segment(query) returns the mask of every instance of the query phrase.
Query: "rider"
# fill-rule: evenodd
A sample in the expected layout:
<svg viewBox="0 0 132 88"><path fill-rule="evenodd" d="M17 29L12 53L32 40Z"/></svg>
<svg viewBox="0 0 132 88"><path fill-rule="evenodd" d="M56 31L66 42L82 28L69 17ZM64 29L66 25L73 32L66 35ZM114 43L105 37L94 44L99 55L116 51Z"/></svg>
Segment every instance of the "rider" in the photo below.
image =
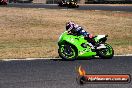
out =
<svg viewBox="0 0 132 88"><path fill-rule="evenodd" d="M72 33L70 34L75 34L76 33L84 36L85 39L91 43L91 47L93 48L93 46L95 42L94 42L92 34L90 34L84 30L81 26L78 25L73 22L67 22L66 25L66 32L67 30L69 34Z"/></svg>

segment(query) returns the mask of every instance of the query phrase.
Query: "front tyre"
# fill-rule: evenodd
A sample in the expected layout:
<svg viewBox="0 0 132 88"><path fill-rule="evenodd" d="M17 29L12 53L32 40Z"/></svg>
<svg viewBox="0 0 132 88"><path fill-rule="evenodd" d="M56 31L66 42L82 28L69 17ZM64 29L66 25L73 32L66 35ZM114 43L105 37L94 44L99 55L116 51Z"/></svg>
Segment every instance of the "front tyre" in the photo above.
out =
<svg viewBox="0 0 132 88"><path fill-rule="evenodd" d="M67 45L60 45L58 51L60 57L64 60L75 60L77 57L77 52L75 48L71 45L65 44Z"/></svg>
<svg viewBox="0 0 132 88"><path fill-rule="evenodd" d="M109 44L105 43L106 48L100 49L98 52L99 57L106 59L111 59L114 55L114 50L113 49Z"/></svg>

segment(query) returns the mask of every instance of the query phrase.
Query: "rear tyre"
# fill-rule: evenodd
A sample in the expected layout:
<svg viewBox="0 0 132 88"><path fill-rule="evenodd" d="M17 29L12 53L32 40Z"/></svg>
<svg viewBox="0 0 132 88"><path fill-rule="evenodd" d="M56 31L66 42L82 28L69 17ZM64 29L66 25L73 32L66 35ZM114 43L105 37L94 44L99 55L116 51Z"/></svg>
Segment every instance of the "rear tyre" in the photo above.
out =
<svg viewBox="0 0 132 88"><path fill-rule="evenodd" d="M98 52L99 57L106 59L111 59L114 55L114 50L113 49L109 44L105 43L106 48L102 49L101 48Z"/></svg>
<svg viewBox="0 0 132 88"><path fill-rule="evenodd" d="M69 44L64 44L66 45L60 45L58 51L60 57L64 60L75 60L77 57L77 50L76 50L74 46L73 48L73 46Z"/></svg>

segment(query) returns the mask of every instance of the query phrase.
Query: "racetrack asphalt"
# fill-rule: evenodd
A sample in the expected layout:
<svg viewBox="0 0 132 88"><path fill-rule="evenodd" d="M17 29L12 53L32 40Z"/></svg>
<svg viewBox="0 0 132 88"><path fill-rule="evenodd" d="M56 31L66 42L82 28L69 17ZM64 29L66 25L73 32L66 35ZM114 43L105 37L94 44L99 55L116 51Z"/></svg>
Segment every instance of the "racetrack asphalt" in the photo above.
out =
<svg viewBox="0 0 132 88"><path fill-rule="evenodd" d="M41 8L56 9L65 9L69 10L69 9L84 10L99 10L114 11L125 11L132 12L132 5L126 6L113 6L105 4L101 5L96 4L94 5L95 4L89 5L80 5L80 7L78 8L72 8L62 7L58 7L58 5L56 4L39 4L29 3L27 4L23 3L25 4L19 3L15 3L17 4L12 3L14 4L10 3L12 4L9 3L6 7L12 7L27 8Z"/></svg>
<svg viewBox="0 0 132 88"><path fill-rule="evenodd" d="M132 56L116 56L112 59L94 59L69 61L53 60L41 60L15 61L0 61L0 88L81 88L79 87L84 88L132 88L132 84L131 82L127 84L86 84L82 86L78 85L76 81L77 73L77 69L80 65L86 70L87 74L128 74L132 75Z"/></svg>

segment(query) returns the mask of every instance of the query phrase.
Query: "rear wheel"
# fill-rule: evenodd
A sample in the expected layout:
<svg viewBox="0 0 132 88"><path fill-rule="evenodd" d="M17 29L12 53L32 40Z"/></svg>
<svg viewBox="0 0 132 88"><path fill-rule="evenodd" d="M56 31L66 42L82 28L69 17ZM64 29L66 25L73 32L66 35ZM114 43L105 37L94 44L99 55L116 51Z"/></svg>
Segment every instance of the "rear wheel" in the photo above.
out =
<svg viewBox="0 0 132 88"><path fill-rule="evenodd" d="M98 52L99 57L106 59L111 59L112 58L114 54L114 50L113 49L109 44L105 43L106 48L100 49Z"/></svg>
<svg viewBox="0 0 132 88"><path fill-rule="evenodd" d="M67 44L63 45L60 45L58 51L60 57L64 60L75 60L77 57L77 52L75 48L71 45Z"/></svg>

